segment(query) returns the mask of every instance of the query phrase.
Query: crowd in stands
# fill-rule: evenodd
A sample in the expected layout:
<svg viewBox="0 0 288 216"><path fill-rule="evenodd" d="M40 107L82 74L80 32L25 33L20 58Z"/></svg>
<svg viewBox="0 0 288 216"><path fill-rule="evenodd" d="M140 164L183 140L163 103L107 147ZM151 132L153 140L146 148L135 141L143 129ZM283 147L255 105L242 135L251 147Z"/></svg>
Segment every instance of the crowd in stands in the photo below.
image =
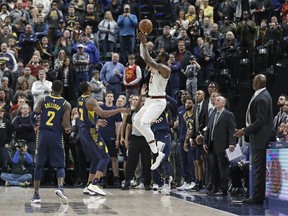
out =
<svg viewBox="0 0 288 216"><path fill-rule="evenodd" d="M127 106L132 108L136 106L142 83L149 83L149 69L140 57L137 36L137 25L145 16L140 12L144 5L154 5L153 1L121 0L108 0L104 1L94 0L2 0L0 6L0 81L0 150L1 178L9 185L28 186L31 179L31 158L35 157L36 142L35 133L28 114L41 98L51 93L52 82L57 79L62 81L64 85L63 97L72 104L71 120L74 130L70 135L65 136L66 167L76 169L76 177L73 183L80 185L85 185L87 164L77 136L77 120L79 116L76 107L77 98L81 95L79 88L80 82L89 81L93 89L91 96L97 100L103 109L110 109ZM267 55L268 67L275 65L278 57L288 54L288 1L276 0L161 0L166 10L164 19L169 19L170 23L158 27L153 16L154 31L148 38L147 47L152 58L156 58L159 52L167 52L169 56L168 65L171 71L166 93L180 105L168 107L166 111L172 143L170 159L175 186L180 190L201 190L205 186L206 192L211 191L207 154L201 150L198 156L194 156L195 145L190 146L190 139L195 140L197 133L202 131L193 129L191 137L186 137L187 126L183 115L186 111L195 114L199 103L208 119L209 110L214 107L216 98L221 95L219 86L210 80L213 73L221 67L233 69L233 60L240 58L251 58L251 52ZM115 181L108 183L104 177L102 186L121 187L117 156L120 147L125 160L123 167L125 171L127 157L126 150L129 141L125 140L126 115L120 115L114 118L109 119L107 128L100 130L111 151L112 168ZM247 188L247 150L243 145L245 156L240 163L230 164L233 193L244 193L244 187ZM285 139L287 127L283 117L276 129L281 125L279 132L279 139ZM144 188L144 181L140 173L136 174L139 188ZM154 173L152 177L156 188L162 184ZM21 182L12 178L19 178L18 174L25 175ZM286 101L282 112L288 113ZM186 100L192 98L191 105L186 105ZM241 181L241 175L245 177L245 185ZM18 175L8 176L7 171ZM199 92L199 86L204 88ZM18 161L18 168L14 168Z"/></svg>

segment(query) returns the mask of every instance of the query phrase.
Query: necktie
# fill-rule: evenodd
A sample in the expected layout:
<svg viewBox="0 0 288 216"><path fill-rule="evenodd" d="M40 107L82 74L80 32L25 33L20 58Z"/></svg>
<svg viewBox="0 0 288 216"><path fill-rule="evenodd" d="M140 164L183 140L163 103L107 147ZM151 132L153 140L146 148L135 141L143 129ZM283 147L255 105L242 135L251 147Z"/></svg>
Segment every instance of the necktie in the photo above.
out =
<svg viewBox="0 0 288 216"><path fill-rule="evenodd" d="M201 109L200 104L198 104L196 112L196 131L198 131L199 127L199 120L200 112L201 110L200 111L200 107Z"/></svg>
<svg viewBox="0 0 288 216"><path fill-rule="evenodd" d="M213 126L211 131L211 135L209 136L211 136L211 140L213 140L214 134L214 130L215 126L217 123L219 118L220 112L217 112L214 117Z"/></svg>
<svg viewBox="0 0 288 216"><path fill-rule="evenodd" d="M213 111L213 110L212 106L210 109L209 107L208 113L208 117L210 117Z"/></svg>

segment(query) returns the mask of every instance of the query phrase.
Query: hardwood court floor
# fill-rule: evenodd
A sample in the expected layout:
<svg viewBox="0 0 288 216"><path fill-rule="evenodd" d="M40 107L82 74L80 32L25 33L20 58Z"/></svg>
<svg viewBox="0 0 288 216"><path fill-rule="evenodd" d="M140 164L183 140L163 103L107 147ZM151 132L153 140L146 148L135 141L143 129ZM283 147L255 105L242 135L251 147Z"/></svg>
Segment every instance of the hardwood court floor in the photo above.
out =
<svg viewBox="0 0 288 216"><path fill-rule="evenodd" d="M233 215L233 214L201 205L190 202L170 196L163 196L157 192L138 190L122 191L118 189L108 189L105 191L109 194L105 197L92 197L82 194L82 189L74 188L65 188L65 192L69 200L69 205L60 204L58 198L54 193L54 188L40 188L41 204L31 204L30 202L33 192L33 188L5 187L0 187L0 216L17 215L42 215L46 216L55 215L63 215L67 216L82 215L103 215L136 216L190 216L192 215L199 216L203 215L208 216L218 216Z"/></svg>

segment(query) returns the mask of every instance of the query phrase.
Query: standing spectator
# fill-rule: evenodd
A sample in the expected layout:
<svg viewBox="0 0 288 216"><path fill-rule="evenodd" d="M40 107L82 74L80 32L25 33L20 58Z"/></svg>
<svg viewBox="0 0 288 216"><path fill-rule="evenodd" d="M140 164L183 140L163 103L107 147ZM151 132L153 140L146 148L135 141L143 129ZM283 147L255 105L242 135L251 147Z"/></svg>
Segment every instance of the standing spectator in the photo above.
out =
<svg viewBox="0 0 288 216"><path fill-rule="evenodd" d="M26 187L30 185L32 180L32 176L29 172L29 168L33 165L33 158L27 151L27 146L25 142L25 140L18 140L15 146L15 150L12 153L11 164L10 162L11 168L11 172L7 173L5 172L1 173L1 179L5 182L5 186L17 186Z"/></svg>
<svg viewBox="0 0 288 216"><path fill-rule="evenodd" d="M115 98L118 98L119 94L120 96L121 88L121 83L123 79L124 69L124 65L120 63L119 62L119 54L115 53L113 53L112 56L112 61L106 62L102 68L100 74L100 78L106 87L107 92L110 91L112 91L114 95Z"/></svg>
<svg viewBox="0 0 288 216"><path fill-rule="evenodd" d="M118 154L120 145L119 140L120 142L120 127L122 120L121 114L119 113L117 114L112 116L104 119L108 122L107 123L105 127L101 127L99 128L99 132L104 140L105 143L108 148L109 155L111 160L111 164L114 178L112 187L115 188L120 188L121 186L119 175L118 158ZM105 103L99 106L102 110L106 110L108 111L115 110L118 108L114 105L113 104L114 100L114 96L112 92L107 92L105 98ZM104 188L106 184L105 179L105 174L102 180L103 180ZM106 173L107 175L107 170Z"/></svg>
<svg viewBox="0 0 288 216"><path fill-rule="evenodd" d="M15 32L16 32L17 36L25 32L25 25L28 24L29 17L29 13L24 9L23 8L23 2L20 0L18 0L16 4L16 8L12 10L10 14L12 27Z"/></svg>
<svg viewBox="0 0 288 216"><path fill-rule="evenodd" d="M1 163L2 172L7 172L7 164L9 157L9 153L8 151L9 145L12 139L11 123L10 122L7 118L4 117L4 111L5 111L3 107L0 107L0 137L1 135L0 144L0 165Z"/></svg>
<svg viewBox="0 0 288 216"><path fill-rule="evenodd" d="M73 46L73 50L76 50L78 45L81 44L84 46L84 53L87 53L89 56L89 69L88 73L89 77L89 81L92 77L92 71L95 70L96 67L99 63L100 57L99 52L96 46L93 42L89 40L86 33L83 33L81 39L80 43L76 44Z"/></svg>
<svg viewBox="0 0 288 216"><path fill-rule="evenodd" d="M38 79L40 79L36 81L32 84L32 88L31 90L32 94L34 97L34 108L36 104L47 95L48 95L51 93L52 89L51 90L52 84L52 82L47 80L46 79L46 74L44 70L40 70L38 74Z"/></svg>
<svg viewBox="0 0 288 216"><path fill-rule="evenodd" d="M217 12L220 18L220 21L223 22L225 17L228 17L229 20L233 20L233 17L236 10L236 6L235 2L234 2L231 0L225 0L224 2L220 3L219 7Z"/></svg>
<svg viewBox="0 0 288 216"><path fill-rule="evenodd" d="M106 11L104 18L99 24L98 26L99 32L99 41L101 41L101 47L102 55L105 57L108 51L109 54L110 53L114 52L115 45L116 43L116 39L118 31L118 27L117 24L113 18L111 13L110 11Z"/></svg>
<svg viewBox="0 0 288 216"><path fill-rule="evenodd" d="M32 31L32 26L29 24L26 25L25 33L22 33L19 38L19 46L21 49L21 50L19 54L19 58L21 58L24 62L24 64L27 64L29 62L33 55L35 48L37 40L36 34L35 36Z"/></svg>
<svg viewBox="0 0 288 216"><path fill-rule="evenodd" d="M57 57L60 51L63 50L64 50L66 55L69 56L71 55L71 47L72 49L70 41L63 37L60 37L57 41L54 51L52 53L53 56L56 57Z"/></svg>
<svg viewBox="0 0 288 216"><path fill-rule="evenodd" d="M209 0L204 0L202 1L203 3L203 8L205 16L206 17L208 17L210 21L210 23L214 23L214 8L211 6L209 6Z"/></svg>
<svg viewBox="0 0 288 216"><path fill-rule="evenodd" d="M19 89L20 85L23 81L24 80L26 80L28 83L28 87L31 91L32 85L37 79L35 79L37 78L31 75L31 71L30 67L26 66L24 70L24 72L22 76L18 77L16 84L16 89Z"/></svg>
<svg viewBox="0 0 288 216"><path fill-rule="evenodd" d="M8 67L6 67L6 62L2 60L0 60L0 80L1 80L5 77L9 79L8 82L9 82L9 86L12 87L14 86L14 75Z"/></svg>
<svg viewBox="0 0 288 216"><path fill-rule="evenodd" d="M228 17L224 17L224 21L222 25L220 26L219 31L222 35L223 34L224 39L225 37L225 36L228 31L232 31L234 34L236 30L236 26L235 23L234 23L231 21L230 20Z"/></svg>
<svg viewBox="0 0 288 216"><path fill-rule="evenodd" d="M75 27L75 23L78 22L79 22L79 18L76 14L75 16L75 9L73 5L70 5L68 9L68 14L65 18L65 20L66 24L67 28L65 28L71 32L74 31Z"/></svg>
<svg viewBox="0 0 288 216"><path fill-rule="evenodd" d="M3 3L0 5L1 12L0 13L0 19L2 19L4 21L6 17L10 15L9 8L9 6L7 4Z"/></svg>
<svg viewBox="0 0 288 216"><path fill-rule="evenodd" d="M59 22L62 18L63 20L63 15L61 11L57 9L58 4L58 0L53 0L51 4L51 8L50 9L45 17L45 21L48 25L49 26L48 33L47 37L50 42L55 42L54 36L57 28L58 28Z"/></svg>
<svg viewBox="0 0 288 216"><path fill-rule="evenodd" d="M98 25L100 21L100 17L99 14L94 8L93 4L87 4L85 13L84 14L84 19L82 23L84 27L90 26L92 28L92 32L95 33L99 32L98 31Z"/></svg>
<svg viewBox="0 0 288 216"><path fill-rule="evenodd" d="M76 75L76 92L78 92L80 83L84 81L89 81L89 65L90 59L89 54L84 52L84 50L85 46L82 44L78 44L77 47L77 53L74 54L72 58L73 64L75 67Z"/></svg>
<svg viewBox="0 0 288 216"><path fill-rule="evenodd" d="M109 6L109 11L111 11L114 21L115 19L116 21L121 13L121 4L120 6L118 0L112 0L111 3L110 8Z"/></svg>
<svg viewBox="0 0 288 216"><path fill-rule="evenodd" d="M164 48L166 52L170 53L174 51L177 46L177 41L175 37L170 34L170 26L164 26L162 35L158 36L156 39L154 44L155 46L156 51L158 51L159 52L161 48Z"/></svg>
<svg viewBox="0 0 288 216"><path fill-rule="evenodd" d="M31 75L35 77L39 77L38 76L39 71L43 69L43 67L40 63L40 60L38 55L33 55L33 56L30 63L27 65L31 70Z"/></svg>
<svg viewBox="0 0 288 216"><path fill-rule="evenodd" d="M30 115L30 108L28 104L24 102L19 108L20 113L13 119L12 124L12 131L15 132L15 140L20 140L18 139L24 140L27 146L28 153L34 158L36 146L35 139L35 133L34 128L31 122Z"/></svg>
<svg viewBox="0 0 288 216"><path fill-rule="evenodd" d="M239 129L235 134L235 136L240 137L244 135L249 136L251 147L252 161L255 169L254 172L254 181L253 194L251 198L245 199L244 198L243 202L249 204L262 204L265 199L266 161L266 149L267 143L273 139L274 134L273 125L272 100L270 93L266 90L266 78L264 74L259 74L254 77L253 82L253 88L255 92L250 101L247 108L246 117L246 128Z"/></svg>
<svg viewBox="0 0 288 216"><path fill-rule="evenodd" d="M9 39L12 38L13 38L13 36L9 31L9 26L7 26L6 24L1 27L0 38L0 44L5 43L7 44Z"/></svg>
<svg viewBox="0 0 288 216"><path fill-rule="evenodd" d="M119 28L120 44L121 57L121 61L124 65L127 61L128 57L129 54L133 54L134 53L135 39L135 32L138 22L136 15L130 13L130 5L125 3L124 8L124 13L118 17L117 24Z"/></svg>
<svg viewBox="0 0 288 216"><path fill-rule="evenodd" d="M10 87L9 82L9 78L5 77L4 76L1 80L1 89L5 91L6 91L7 96L8 96L10 101L13 102L14 100L14 90L11 88Z"/></svg>
<svg viewBox="0 0 288 216"><path fill-rule="evenodd" d="M92 87L92 91L91 96L99 102L99 101L103 102L104 101L104 97L106 93L106 89L102 81L100 81L100 72L97 70L96 70L92 72L92 78L90 82L90 83Z"/></svg>
<svg viewBox="0 0 288 216"><path fill-rule="evenodd" d="M16 72L18 68L18 66L15 58L12 54L8 52L8 47L6 43L2 43L1 45L0 60L0 61L3 60L6 62L6 65L11 72L16 73Z"/></svg>
<svg viewBox="0 0 288 216"><path fill-rule="evenodd" d="M178 19L175 21L180 24L180 28L183 29L187 30L189 25L189 20L186 19L186 16L184 11L182 9L180 12L179 10Z"/></svg>
<svg viewBox="0 0 288 216"><path fill-rule="evenodd" d="M191 64L187 65L185 72L184 70L182 71L185 75L187 78L186 85L186 89L193 99L197 90L197 80L198 72L200 71L201 67L196 60L196 57L193 55L192 54L189 58L190 63Z"/></svg>
<svg viewBox="0 0 288 216"><path fill-rule="evenodd" d="M47 23L44 22L44 16L41 14L39 14L37 19L37 23L34 24L33 29L34 33L37 37L39 39L43 37L43 36L47 36L48 32L48 27L49 27Z"/></svg>
<svg viewBox="0 0 288 216"><path fill-rule="evenodd" d="M128 66L125 67L125 69L123 79L123 83L126 89L126 96L127 100L132 95L139 95L140 85L140 83L139 83L142 78L142 74L141 69L136 63L135 65L135 56L136 55L132 54L128 56Z"/></svg>
<svg viewBox="0 0 288 216"><path fill-rule="evenodd" d="M255 8L251 10L254 16L254 17L255 22L258 26L263 18L264 19L270 20L270 19L272 15L273 9L273 5L271 0L255 0Z"/></svg>
<svg viewBox="0 0 288 216"><path fill-rule="evenodd" d="M176 93L179 91L180 81L181 68L181 64L180 62L175 60L175 57L173 53L170 53L169 55L169 59L167 62L168 65L171 70L171 73L168 82L166 90L166 93L171 97L175 99L177 98L177 97Z"/></svg>
<svg viewBox="0 0 288 216"><path fill-rule="evenodd" d="M210 156L211 173L211 177L212 183L214 187L212 191L207 193L208 195L221 196L227 196L228 185L229 179L229 162L226 156L226 149L229 148L230 152L233 152L236 144L236 141L233 135L235 131L236 124L234 114L230 112L225 109L226 99L219 95L216 99L215 106L216 110L212 113L208 123L206 132L205 133L204 143L203 147L206 152L209 152ZM217 180L219 173L221 181L220 186Z"/></svg>
<svg viewBox="0 0 288 216"><path fill-rule="evenodd" d="M77 15L79 18L79 20L83 20L83 17L85 9L85 1L83 0L71 0L70 2L70 6L74 6L75 10L76 17Z"/></svg>
<svg viewBox="0 0 288 216"><path fill-rule="evenodd" d="M66 100L70 101L70 102L72 106L75 105L76 101L75 87L76 73L75 69L71 62L70 58L66 57L64 60L63 65L60 69L59 67L57 79L62 81L63 83L63 88L62 95Z"/></svg>
<svg viewBox="0 0 288 216"><path fill-rule="evenodd" d="M55 70L59 70L63 65L64 61L67 57L67 56L64 50L60 50L58 53L58 55L56 59L55 57L54 64L54 68Z"/></svg>
<svg viewBox="0 0 288 216"><path fill-rule="evenodd" d="M51 6L51 1L49 0L33 0L33 6L36 7L40 15L40 13L41 13L46 16L46 15L49 11Z"/></svg>

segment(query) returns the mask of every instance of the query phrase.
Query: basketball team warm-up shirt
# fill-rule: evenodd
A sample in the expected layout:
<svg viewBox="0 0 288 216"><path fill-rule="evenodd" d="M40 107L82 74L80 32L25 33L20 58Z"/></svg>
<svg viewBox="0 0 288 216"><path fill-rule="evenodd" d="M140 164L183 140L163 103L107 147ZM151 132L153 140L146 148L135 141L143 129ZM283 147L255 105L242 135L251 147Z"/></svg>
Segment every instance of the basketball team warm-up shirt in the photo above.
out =
<svg viewBox="0 0 288 216"><path fill-rule="evenodd" d="M63 132L63 127L62 122L64 111L64 107L67 101L62 97L57 97L49 95L44 97L44 103L42 109L40 121L40 130L45 129L43 130L48 130L58 132Z"/></svg>
<svg viewBox="0 0 288 216"><path fill-rule="evenodd" d="M85 127L96 128L96 125L98 118L94 111L90 111L86 108L86 104L87 100L91 97L88 95L81 95L78 100L78 109L80 121L80 125L81 127Z"/></svg>

